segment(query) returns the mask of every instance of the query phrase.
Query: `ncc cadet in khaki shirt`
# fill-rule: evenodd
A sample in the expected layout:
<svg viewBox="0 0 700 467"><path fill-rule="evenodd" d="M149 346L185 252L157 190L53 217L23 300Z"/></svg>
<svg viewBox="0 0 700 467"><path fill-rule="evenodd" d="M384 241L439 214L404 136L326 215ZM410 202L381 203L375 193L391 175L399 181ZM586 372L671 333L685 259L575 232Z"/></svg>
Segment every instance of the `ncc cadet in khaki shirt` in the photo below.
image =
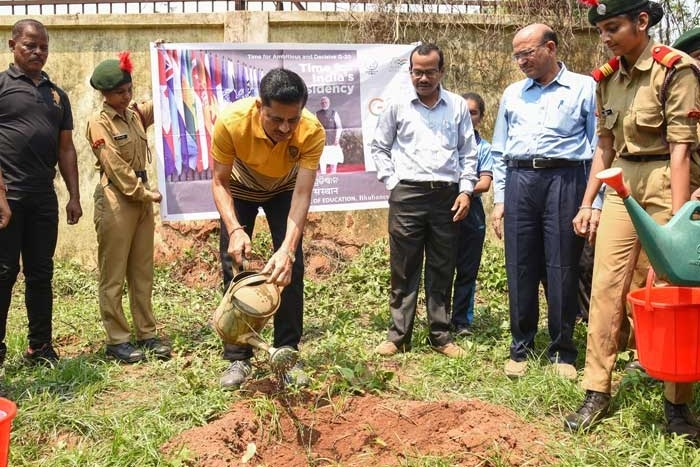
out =
<svg viewBox="0 0 700 467"><path fill-rule="evenodd" d="M588 329L586 360L582 385L587 393L578 411L566 417L565 426L571 430L585 429L600 420L610 408L611 376L618 351L624 350L630 325L625 306L625 281L634 289L642 287L649 264L644 254L640 256L637 235L620 196L609 188L606 192L602 212L590 208L601 184L593 175L610 166L621 168L632 195L657 223L664 224L689 198L689 155L697 143L696 124L688 112L699 104L700 94L699 84L690 67L693 60L685 54L657 43L649 37L649 29L661 20L664 11L659 4L645 0L602 0L589 9L589 20L598 30L602 40L615 56L593 74L598 83L596 98L599 140L582 206L573 222L575 231L595 242L596 248ZM686 405L692 400L692 386L688 384L665 383L664 410L668 432L700 439L700 430Z"/></svg>
<svg viewBox="0 0 700 467"><path fill-rule="evenodd" d="M673 47L690 55L696 62L697 70L696 74L700 82L700 27L696 27L684 33L674 42ZM691 190L694 190L692 197L695 199L700 199L700 148L696 148L691 157ZM697 126L699 140L700 138L700 108L697 108L694 116L699 120Z"/></svg>
<svg viewBox="0 0 700 467"><path fill-rule="evenodd" d="M127 52L123 52L118 59L105 60L95 68L90 83L96 89L101 91L104 98L102 111L91 119L87 128L87 137L93 149L101 176L94 195L95 203L94 219L98 243L99 287L99 300L100 312L107 336L106 355L126 363L133 363L146 358L145 350L158 358L165 359L170 358L170 348L156 337L156 324L152 308L154 218L153 204L161 201L162 195L156 190L150 189L145 169L150 157L147 143L146 128L154 122L152 102L137 105L131 102L132 94L131 63ZM136 347L131 342L131 332L122 307L122 296L125 277L128 284L130 308L135 329Z"/></svg>

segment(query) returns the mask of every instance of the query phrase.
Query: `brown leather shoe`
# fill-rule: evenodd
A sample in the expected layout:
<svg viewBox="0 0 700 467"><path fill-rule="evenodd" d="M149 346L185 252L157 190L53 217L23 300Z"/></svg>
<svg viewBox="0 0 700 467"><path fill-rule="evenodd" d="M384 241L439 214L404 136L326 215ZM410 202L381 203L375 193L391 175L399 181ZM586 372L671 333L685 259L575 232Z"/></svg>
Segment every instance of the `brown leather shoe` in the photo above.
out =
<svg viewBox="0 0 700 467"><path fill-rule="evenodd" d="M609 394L595 391L588 390L581 406L578 411L567 416L564 421L565 428L573 432L584 430L592 426L602 419L608 412L611 398Z"/></svg>
<svg viewBox="0 0 700 467"><path fill-rule="evenodd" d="M666 428L667 432L671 434L675 434L679 436L685 436L691 441L696 442L700 440L700 427L688 408L687 404L674 404L664 398L664 412L667 423Z"/></svg>
<svg viewBox="0 0 700 467"><path fill-rule="evenodd" d="M432 349L450 358L461 358L465 356L466 352L460 347L452 342L442 346L433 346Z"/></svg>
<svg viewBox="0 0 700 467"><path fill-rule="evenodd" d="M564 363L552 363L551 367L553 372L558 376L572 381L576 380L578 376L576 368L572 364Z"/></svg>
<svg viewBox="0 0 700 467"><path fill-rule="evenodd" d="M374 352L377 354L385 357L394 355L399 352L398 347L392 342L387 340L383 342L376 347L375 346Z"/></svg>
<svg viewBox="0 0 700 467"><path fill-rule="evenodd" d="M525 360L521 361L517 361L510 359L505 363L504 370L505 375L511 378L519 378L525 376L528 366L528 362Z"/></svg>

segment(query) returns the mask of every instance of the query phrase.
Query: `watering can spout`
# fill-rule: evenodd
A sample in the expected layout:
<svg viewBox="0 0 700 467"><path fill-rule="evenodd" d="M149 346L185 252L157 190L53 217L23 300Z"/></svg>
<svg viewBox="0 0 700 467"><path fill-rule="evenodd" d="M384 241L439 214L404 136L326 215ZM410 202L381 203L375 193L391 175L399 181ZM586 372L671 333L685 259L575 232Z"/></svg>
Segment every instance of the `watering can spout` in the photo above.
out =
<svg viewBox="0 0 700 467"><path fill-rule="evenodd" d="M622 168L610 168L597 173L595 177L615 190L622 199L633 223L640 241L658 277L677 285L700 286L700 201L687 201L666 225L661 226L646 212L630 194L629 188L625 185L622 176Z"/></svg>

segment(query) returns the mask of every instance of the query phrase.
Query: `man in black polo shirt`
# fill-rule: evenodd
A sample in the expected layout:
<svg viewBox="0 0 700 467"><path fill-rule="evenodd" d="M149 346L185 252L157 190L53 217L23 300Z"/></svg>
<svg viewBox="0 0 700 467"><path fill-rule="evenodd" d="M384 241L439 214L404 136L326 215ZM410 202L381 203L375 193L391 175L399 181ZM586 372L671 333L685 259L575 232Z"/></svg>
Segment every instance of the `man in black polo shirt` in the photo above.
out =
<svg viewBox="0 0 700 467"><path fill-rule="evenodd" d="M23 355L28 362L56 361L58 357L52 346L52 289L53 261L58 229L58 205L54 185L57 164L69 193L69 199L66 209L68 225L77 223L82 214L79 196L77 158L72 138L73 121L70 103L65 92L56 86L42 70L48 56L49 39L45 27L38 21L26 19L15 23L8 44L14 55L14 63L5 71L0 73L0 167L6 187L6 197L12 214L6 227L0 230L0 340L0 364L4 359L7 350L4 341L12 290L19 271L19 259L21 254L26 285L25 298L28 320L28 349Z"/></svg>

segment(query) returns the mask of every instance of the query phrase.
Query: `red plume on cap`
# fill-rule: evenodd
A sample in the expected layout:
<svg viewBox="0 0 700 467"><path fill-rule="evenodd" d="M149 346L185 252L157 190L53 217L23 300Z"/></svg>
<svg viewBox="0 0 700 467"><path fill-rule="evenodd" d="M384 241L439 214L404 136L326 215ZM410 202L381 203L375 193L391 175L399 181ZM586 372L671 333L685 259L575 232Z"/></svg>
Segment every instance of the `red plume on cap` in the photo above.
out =
<svg viewBox="0 0 700 467"><path fill-rule="evenodd" d="M599 5L599 1L597 0L578 0L579 4L580 4L587 7L596 7Z"/></svg>
<svg viewBox="0 0 700 467"><path fill-rule="evenodd" d="M123 71L128 72L126 73L131 73L133 69L133 65L130 58L130 51L123 51L118 54L119 58L119 68Z"/></svg>

